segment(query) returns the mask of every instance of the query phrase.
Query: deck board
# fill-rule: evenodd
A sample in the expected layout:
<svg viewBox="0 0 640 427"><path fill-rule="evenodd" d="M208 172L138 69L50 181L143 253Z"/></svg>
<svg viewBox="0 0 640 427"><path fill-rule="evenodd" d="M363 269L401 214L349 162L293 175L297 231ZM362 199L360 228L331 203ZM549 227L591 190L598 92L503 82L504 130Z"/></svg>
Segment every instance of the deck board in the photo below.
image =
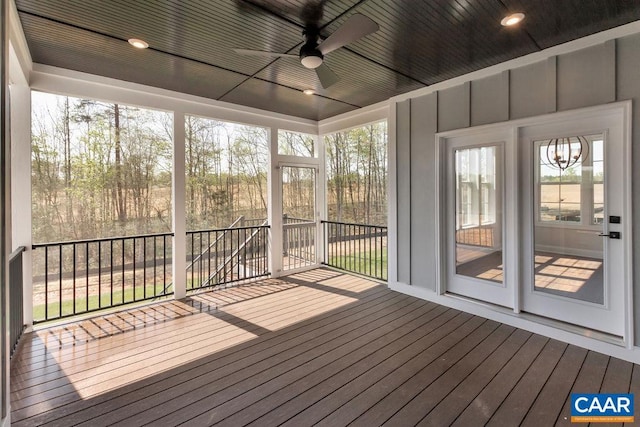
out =
<svg viewBox="0 0 640 427"><path fill-rule="evenodd" d="M492 426L519 425L527 414L538 394L557 365L568 346L567 344L554 340L549 340L537 359L530 366L525 374L490 419L487 425Z"/></svg>
<svg viewBox="0 0 640 427"><path fill-rule="evenodd" d="M250 284L193 295L182 301L166 301L39 330L25 336L11 368L12 426L189 425L290 425L429 425L569 425L571 392L640 392L640 368L636 365L389 290L382 284L328 269L317 269L279 279L265 279Z"/></svg>
<svg viewBox="0 0 640 427"><path fill-rule="evenodd" d="M495 352L485 359L483 363L467 376L441 401L428 413L424 412L424 417L417 425L436 425L440 426L451 425L462 412L480 393L493 379L507 362L513 358L518 351L527 341L532 334L522 330L517 330L497 348Z"/></svg>

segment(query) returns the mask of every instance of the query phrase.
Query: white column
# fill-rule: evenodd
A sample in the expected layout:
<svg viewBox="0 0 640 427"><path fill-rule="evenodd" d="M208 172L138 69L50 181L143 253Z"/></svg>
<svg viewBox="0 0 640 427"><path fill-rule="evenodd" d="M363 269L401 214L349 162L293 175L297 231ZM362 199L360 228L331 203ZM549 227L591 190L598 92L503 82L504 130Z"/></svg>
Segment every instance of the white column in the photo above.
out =
<svg viewBox="0 0 640 427"><path fill-rule="evenodd" d="M183 299L186 295L186 234L185 191L185 113L176 111L174 115L173 161L172 188L173 231L174 235L173 240L173 251L172 256L173 278L174 295L175 299Z"/></svg>
<svg viewBox="0 0 640 427"><path fill-rule="evenodd" d="M388 226L387 247L388 269L388 284L396 284L398 281L397 236L397 148L397 111L395 102L390 102L388 118L387 136L388 148L388 177L387 184L388 206L388 213L387 220Z"/></svg>
<svg viewBox="0 0 640 427"><path fill-rule="evenodd" d="M30 332L33 322L33 308L32 263L31 238L32 234L31 199L31 152L30 129L31 105L31 95L30 88L25 84L17 83L10 85L11 121L11 165L12 225L11 235L12 239L12 251L21 246L25 247L26 251L23 255L23 296L24 322Z"/></svg>
<svg viewBox="0 0 640 427"><path fill-rule="evenodd" d="M282 273L282 204L280 184L280 170L278 164L278 129L273 126L270 130L270 139L268 185L269 190L268 209L268 221L270 225L269 256L269 267L272 277L279 277Z"/></svg>
<svg viewBox="0 0 640 427"><path fill-rule="evenodd" d="M320 263L326 262L325 255L325 247L326 243L324 239L324 226L320 221L328 219L327 194L326 156L326 151L324 141L324 135L320 134L316 136L316 144L318 163L318 181L317 185L318 191L316 203L318 226L318 230L316 242L319 242L316 246L317 254L317 262Z"/></svg>

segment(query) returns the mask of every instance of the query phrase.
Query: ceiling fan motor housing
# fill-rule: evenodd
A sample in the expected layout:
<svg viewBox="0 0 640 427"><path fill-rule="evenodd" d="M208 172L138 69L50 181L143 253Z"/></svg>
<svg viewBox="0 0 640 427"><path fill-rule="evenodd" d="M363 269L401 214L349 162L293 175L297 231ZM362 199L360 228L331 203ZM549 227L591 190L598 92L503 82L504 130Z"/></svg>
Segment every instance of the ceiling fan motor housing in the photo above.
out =
<svg viewBox="0 0 640 427"><path fill-rule="evenodd" d="M306 44L301 47L300 53L300 59L303 66L310 69L314 69L321 65L323 61L323 57L322 53L318 50L316 46Z"/></svg>

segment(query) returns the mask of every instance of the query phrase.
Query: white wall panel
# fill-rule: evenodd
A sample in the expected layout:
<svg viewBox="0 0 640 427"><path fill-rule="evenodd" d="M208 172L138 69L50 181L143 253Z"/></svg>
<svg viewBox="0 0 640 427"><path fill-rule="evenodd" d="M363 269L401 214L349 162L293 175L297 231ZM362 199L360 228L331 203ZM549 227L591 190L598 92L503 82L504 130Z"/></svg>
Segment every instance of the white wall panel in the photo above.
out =
<svg viewBox="0 0 640 427"><path fill-rule="evenodd" d="M523 67L517 68L510 71L510 90L509 99L510 119L516 119L534 116L556 111L555 101L556 93L556 59L553 57L546 60Z"/></svg>
<svg viewBox="0 0 640 427"><path fill-rule="evenodd" d="M434 226L436 217L436 165L435 136L437 125L437 92L411 100L411 127L410 131L411 139L411 180L413 184L411 188L411 257L415 261L411 263L411 276L413 285L435 290L436 252L438 248L436 238L436 231Z"/></svg>
<svg viewBox="0 0 640 427"><path fill-rule="evenodd" d="M558 111L561 111L603 104L615 101L615 42L611 41L603 44L563 55L558 57L557 83L557 93Z"/></svg>
<svg viewBox="0 0 640 427"><path fill-rule="evenodd" d="M470 92L471 84L468 82L464 84L444 90L438 92L438 102L437 117L438 127L437 131L440 132L462 128L470 126Z"/></svg>
<svg viewBox="0 0 640 427"><path fill-rule="evenodd" d="M509 120L509 72L506 71L496 75L471 82L471 126L475 126Z"/></svg>

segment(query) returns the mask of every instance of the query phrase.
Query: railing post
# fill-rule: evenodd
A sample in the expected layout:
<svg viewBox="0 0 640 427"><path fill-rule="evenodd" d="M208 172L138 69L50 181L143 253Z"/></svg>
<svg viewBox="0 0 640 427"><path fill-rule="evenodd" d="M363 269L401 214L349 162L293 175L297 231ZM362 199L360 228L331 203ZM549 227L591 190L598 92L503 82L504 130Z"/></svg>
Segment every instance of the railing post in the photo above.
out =
<svg viewBox="0 0 640 427"><path fill-rule="evenodd" d="M270 144L269 157L270 167L267 179L269 188L267 209L268 211L268 222L271 226L269 233L269 242L268 249L270 253L269 262L269 270L273 278L281 275L282 269L283 236L281 231L283 222L282 202L280 184L280 175L281 171L278 162L278 128L272 127L270 131Z"/></svg>
<svg viewBox="0 0 640 427"><path fill-rule="evenodd" d="M186 266L186 216L185 209L186 203L185 190L186 186L185 169L185 113L176 111L174 114L173 163L172 188L173 230L174 235L172 249L172 271L174 294L174 299L183 299L186 295L186 283L187 279Z"/></svg>
<svg viewBox="0 0 640 427"><path fill-rule="evenodd" d="M284 213L282 217L283 218L282 222L283 228L282 226L283 232L283 255L286 256L289 254L289 231L287 227L285 226L289 223L288 220L288 214Z"/></svg>

